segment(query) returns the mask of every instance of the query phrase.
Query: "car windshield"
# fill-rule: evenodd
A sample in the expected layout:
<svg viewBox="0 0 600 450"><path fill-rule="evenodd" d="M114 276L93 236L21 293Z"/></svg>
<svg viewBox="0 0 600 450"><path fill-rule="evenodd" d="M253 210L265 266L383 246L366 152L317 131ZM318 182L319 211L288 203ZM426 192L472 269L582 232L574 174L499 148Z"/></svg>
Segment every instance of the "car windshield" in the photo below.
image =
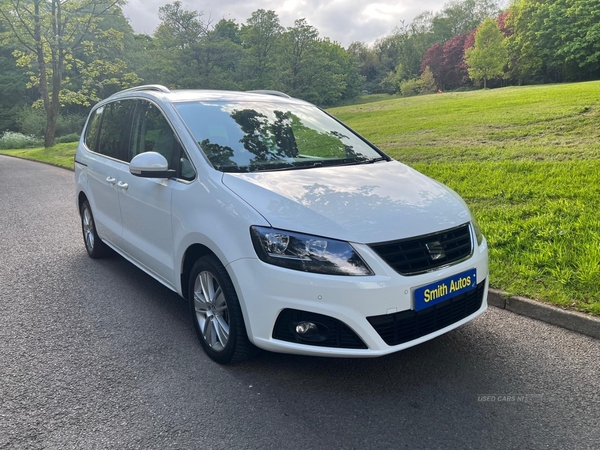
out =
<svg viewBox="0 0 600 450"><path fill-rule="evenodd" d="M235 102L196 101L175 104L176 109L193 134L200 147L216 169L225 172L243 172L294 169L333 165L358 164L379 161L387 158L345 127L314 106L280 102Z"/></svg>

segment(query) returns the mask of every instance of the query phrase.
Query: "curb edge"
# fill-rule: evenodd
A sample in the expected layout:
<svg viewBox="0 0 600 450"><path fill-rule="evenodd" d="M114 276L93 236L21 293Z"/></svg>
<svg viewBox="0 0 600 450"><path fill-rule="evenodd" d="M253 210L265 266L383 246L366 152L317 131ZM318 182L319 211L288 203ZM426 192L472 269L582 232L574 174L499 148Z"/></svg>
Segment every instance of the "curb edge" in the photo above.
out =
<svg viewBox="0 0 600 450"><path fill-rule="evenodd" d="M489 289L488 296L488 304L495 307L508 310L517 314L548 323L598 339L600 339L600 318L598 318L574 311L566 310L530 299L517 296L509 296L505 292L494 289Z"/></svg>

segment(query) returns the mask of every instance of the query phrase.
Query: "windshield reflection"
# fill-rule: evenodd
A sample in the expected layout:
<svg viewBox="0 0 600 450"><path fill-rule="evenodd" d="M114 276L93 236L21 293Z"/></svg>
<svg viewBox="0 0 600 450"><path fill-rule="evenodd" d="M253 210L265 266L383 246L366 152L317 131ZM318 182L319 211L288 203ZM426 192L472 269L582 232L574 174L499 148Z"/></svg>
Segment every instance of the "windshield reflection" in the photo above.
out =
<svg viewBox="0 0 600 450"><path fill-rule="evenodd" d="M192 132L202 150L215 168L225 172L248 172L270 170L281 170L329 165L353 164L377 160L381 160L384 156L329 116L316 108L306 105L250 102L230 103L219 103L188 102L177 104L176 108Z"/></svg>

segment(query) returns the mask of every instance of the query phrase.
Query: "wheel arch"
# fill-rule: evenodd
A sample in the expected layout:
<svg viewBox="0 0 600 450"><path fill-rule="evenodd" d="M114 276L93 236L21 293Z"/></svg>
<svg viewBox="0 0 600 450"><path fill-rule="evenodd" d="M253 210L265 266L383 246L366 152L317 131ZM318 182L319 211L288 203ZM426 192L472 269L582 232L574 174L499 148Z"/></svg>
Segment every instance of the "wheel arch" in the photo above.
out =
<svg viewBox="0 0 600 450"><path fill-rule="evenodd" d="M89 201L86 195L83 191L80 191L77 198L78 210L79 213L81 213L81 209L84 202L87 200Z"/></svg>
<svg viewBox="0 0 600 450"><path fill-rule="evenodd" d="M220 258L212 251L207 247L201 244L196 243L189 246L184 253L180 272L180 279L182 295L186 300L188 298L189 290L189 278L191 270L196 261L202 257L208 255L212 255L220 260Z"/></svg>

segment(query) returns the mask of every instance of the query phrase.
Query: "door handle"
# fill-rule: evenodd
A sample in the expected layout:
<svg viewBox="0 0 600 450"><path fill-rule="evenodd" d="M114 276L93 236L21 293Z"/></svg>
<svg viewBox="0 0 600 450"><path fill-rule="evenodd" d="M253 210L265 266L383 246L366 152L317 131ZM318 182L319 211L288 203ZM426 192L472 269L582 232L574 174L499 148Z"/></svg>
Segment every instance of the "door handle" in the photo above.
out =
<svg viewBox="0 0 600 450"><path fill-rule="evenodd" d="M120 180L117 184L117 188L118 187L124 190L127 190L129 186L128 185L128 184L121 181Z"/></svg>
<svg viewBox="0 0 600 450"><path fill-rule="evenodd" d="M110 176L106 178L106 181L111 185L115 185L116 181L116 179L112 177L110 177Z"/></svg>

